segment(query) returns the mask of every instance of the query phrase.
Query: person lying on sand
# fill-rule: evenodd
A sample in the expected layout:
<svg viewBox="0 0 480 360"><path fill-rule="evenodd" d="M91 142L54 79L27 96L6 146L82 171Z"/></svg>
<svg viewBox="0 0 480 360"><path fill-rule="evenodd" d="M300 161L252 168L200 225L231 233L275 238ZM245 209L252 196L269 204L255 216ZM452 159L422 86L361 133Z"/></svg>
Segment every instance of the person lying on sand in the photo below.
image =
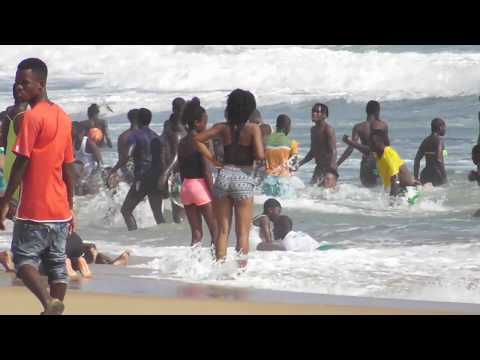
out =
<svg viewBox="0 0 480 360"><path fill-rule="evenodd" d="M129 253L128 251L124 251L121 255L114 259L113 259L102 253L98 252L95 244L91 243L84 243L81 237L75 232L74 232L67 238L66 249L67 258L66 263L68 275L71 277L77 277L76 271L79 271L82 276L87 278L93 276L89 268L88 264L101 264L117 266L124 266L128 265Z"/></svg>
<svg viewBox="0 0 480 360"><path fill-rule="evenodd" d="M81 276L88 278L92 276L92 274L88 265L93 263L98 264L103 264L117 266L124 266L128 265L129 255L129 251L124 251L121 255L114 259L111 258L104 254L97 251L95 243L84 243L83 241L77 233L73 232L70 236L67 237L66 248L66 256L67 254L66 264L67 272L70 278L77 278L78 276L76 270L80 272ZM0 263L4 267L6 272L15 272L12 253L8 250L0 252ZM40 265L40 271L43 275L44 273L42 265Z"/></svg>

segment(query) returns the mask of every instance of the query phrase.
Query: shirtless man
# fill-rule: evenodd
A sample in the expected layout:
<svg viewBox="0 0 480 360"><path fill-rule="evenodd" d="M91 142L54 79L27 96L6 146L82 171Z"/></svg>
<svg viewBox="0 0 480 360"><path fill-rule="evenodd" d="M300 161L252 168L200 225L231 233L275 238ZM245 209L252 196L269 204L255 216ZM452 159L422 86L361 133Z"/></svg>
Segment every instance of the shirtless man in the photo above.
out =
<svg viewBox="0 0 480 360"><path fill-rule="evenodd" d="M180 180L178 172L178 149L180 141L187 133L180 111L176 116L171 116L169 120L168 126L165 126L162 136L153 140L151 145L152 157L152 177L158 179L157 184L158 189L163 195L164 200L170 196L172 209L172 216L175 223L181 223L185 217L185 210L173 199L179 194L171 194L169 190L169 181L175 181L175 187L180 187ZM184 105L183 103L182 110Z"/></svg>
<svg viewBox="0 0 480 360"><path fill-rule="evenodd" d="M113 146L108 134L108 126L105 120L99 118L100 110L98 104L91 104L87 111L88 119L81 122L82 126L86 129L87 133L90 129L94 128L98 128L102 131L103 137L99 145L102 148L105 144L112 149Z"/></svg>
<svg viewBox="0 0 480 360"><path fill-rule="evenodd" d="M133 183L134 178L133 171L133 162L129 157L129 153L128 138L130 134L138 128L138 109L132 109L127 113L127 117L130 123L130 128L121 133L118 138L117 144L118 158L117 162L110 172L115 172L119 169L122 173L123 180L129 184ZM126 165L120 165L126 163Z"/></svg>
<svg viewBox="0 0 480 360"><path fill-rule="evenodd" d="M366 108L367 118L364 122L362 122L355 124L352 130L352 136L351 141L358 143L359 139L362 145L368 148L369 144L370 132L375 129L385 131L387 144L390 145L390 141L388 137L388 124L379 118L380 114L380 104L376 101L368 101ZM360 168L360 179L363 186L368 187L373 187L378 185L380 181L376 167L376 159L370 151L367 155L362 153L362 158ZM354 147L348 143L348 136L344 135L343 140L348 146L337 162L337 168L352 154Z"/></svg>
<svg viewBox="0 0 480 360"><path fill-rule="evenodd" d="M425 138L421 144L417 152L414 163L414 176L416 180L419 180L419 173L420 163L423 157L425 156L426 166L422 171L420 175L420 180L422 184L428 183L432 183L433 186L441 186L447 182L447 178L444 163L444 145L442 137L446 134L446 124L441 118L434 118L431 123L431 135Z"/></svg>
<svg viewBox="0 0 480 360"><path fill-rule="evenodd" d="M442 137L445 135L446 129L446 124L441 118L434 118L431 123L431 129L432 131L431 135L424 139L419 148L416 155L414 165L414 173L415 179L419 180L418 173L419 175L420 162L424 156L426 161L426 166L422 171L420 175L420 180L423 184L428 183L432 183L433 186L439 186L444 184L447 182L447 178L444 163L444 154L445 150Z"/></svg>
<svg viewBox="0 0 480 360"><path fill-rule="evenodd" d="M324 177L329 169L336 170L337 167L336 162L337 156L335 130L326 122L328 115L328 106L317 102L312 109L312 121L316 124L311 129L311 146L310 150L303 160L300 161L299 166L300 167L315 158L316 166L311 181L311 185L317 184L322 182Z"/></svg>
<svg viewBox="0 0 480 360"><path fill-rule="evenodd" d="M186 103L185 99L184 99L180 97L176 97L172 102L172 113L169 118L169 119L164 122L163 131L162 130L162 135L164 135L167 129L170 129L171 124L175 122L175 118L176 119L181 117Z"/></svg>
<svg viewBox="0 0 480 360"><path fill-rule="evenodd" d="M255 109L255 110L252 114L249 119L249 122L254 123L255 123L259 126L262 133L262 138L265 140L266 137L272 134L272 130L270 125L263 122L263 119L261 114L259 110Z"/></svg>

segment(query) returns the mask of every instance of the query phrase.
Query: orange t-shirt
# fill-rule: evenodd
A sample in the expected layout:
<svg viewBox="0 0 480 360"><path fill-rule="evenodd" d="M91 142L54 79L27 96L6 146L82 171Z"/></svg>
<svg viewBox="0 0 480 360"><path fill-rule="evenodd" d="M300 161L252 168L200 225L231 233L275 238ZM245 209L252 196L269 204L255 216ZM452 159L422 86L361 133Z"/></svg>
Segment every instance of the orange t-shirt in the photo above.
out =
<svg viewBox="0 0 480 360"><path fill-rule="evenodd" d="M72 123L70 119L59 106L48 101L44 101L35 105L33 109L25 113L17 139L12 151L17 155L29 158L29 163L22 179L21 191L16 218L20 220L29 220L37 222L62 222L69 221L72 216L69 205L66 185L62 177L62 164L74 162L73 148L71 135Z"/></svg>

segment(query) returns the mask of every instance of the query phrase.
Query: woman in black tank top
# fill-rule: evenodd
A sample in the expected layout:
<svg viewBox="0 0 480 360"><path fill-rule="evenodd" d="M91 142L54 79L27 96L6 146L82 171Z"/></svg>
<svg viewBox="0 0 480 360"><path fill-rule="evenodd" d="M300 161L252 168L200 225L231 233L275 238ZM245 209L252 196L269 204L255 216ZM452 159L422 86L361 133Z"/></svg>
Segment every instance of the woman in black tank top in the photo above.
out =
<svg viewBox="0 0 480 360"><path fill-rule="evenodd" d="M206 128L208 117L204 108L200 106L200 102L198 98L194 98L186 103L183 114L183 119L189 130L188 134L180 141L178 149L178 163L182 184L180 195L191 229L192 239L191 245L200 244L203 236L202 227L202 215L207 223L211 236L211 243L214 244L217 233L217 225L213 210L211 192L211 172L207 163L204 161L203 156L198 150L193 136L198 133L202 133Z"/></svg>
<svg viewBox="0 0 480 360"><path fill-rule="evenodd" d="M247 122L250 116L256 108L255 97L250 92L239 89L235 89L228 97L225 115L227 122L217 124L207 131L195 134L194 139L196 140L199 151L207 155L207 148L201 143L211 139L220 138L224 145L224 168L219 172L213 188L214 202L214 208L218 225L218 235L216 239L216 259L222 262L226 256L228 237L233 212L235 212L235 228L237 240L236 249L239 254L245 257L248 253L249 236L252 216L254 183L253 178L253 166L254 160L264 160L264 152L261 131L257 124ZM248 260L244 257L239 259L240 268L246 266Z"/></svg>

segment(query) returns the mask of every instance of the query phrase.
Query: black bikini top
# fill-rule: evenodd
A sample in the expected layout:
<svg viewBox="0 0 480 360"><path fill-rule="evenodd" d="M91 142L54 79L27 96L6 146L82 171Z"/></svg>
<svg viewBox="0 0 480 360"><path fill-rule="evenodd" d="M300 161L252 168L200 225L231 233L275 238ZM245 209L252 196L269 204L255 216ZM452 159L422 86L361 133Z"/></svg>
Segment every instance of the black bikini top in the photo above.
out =
<svg viewBox="0 0 480 360"><path fill-rule="evenodd" d="M236 127L230 126L232 137L232 143L224 146L224 162L226 165L245 166L253 166L254 160L254 156L253 145L243 145L239 144L240 133L243 127L243 125Z"/></svg>

